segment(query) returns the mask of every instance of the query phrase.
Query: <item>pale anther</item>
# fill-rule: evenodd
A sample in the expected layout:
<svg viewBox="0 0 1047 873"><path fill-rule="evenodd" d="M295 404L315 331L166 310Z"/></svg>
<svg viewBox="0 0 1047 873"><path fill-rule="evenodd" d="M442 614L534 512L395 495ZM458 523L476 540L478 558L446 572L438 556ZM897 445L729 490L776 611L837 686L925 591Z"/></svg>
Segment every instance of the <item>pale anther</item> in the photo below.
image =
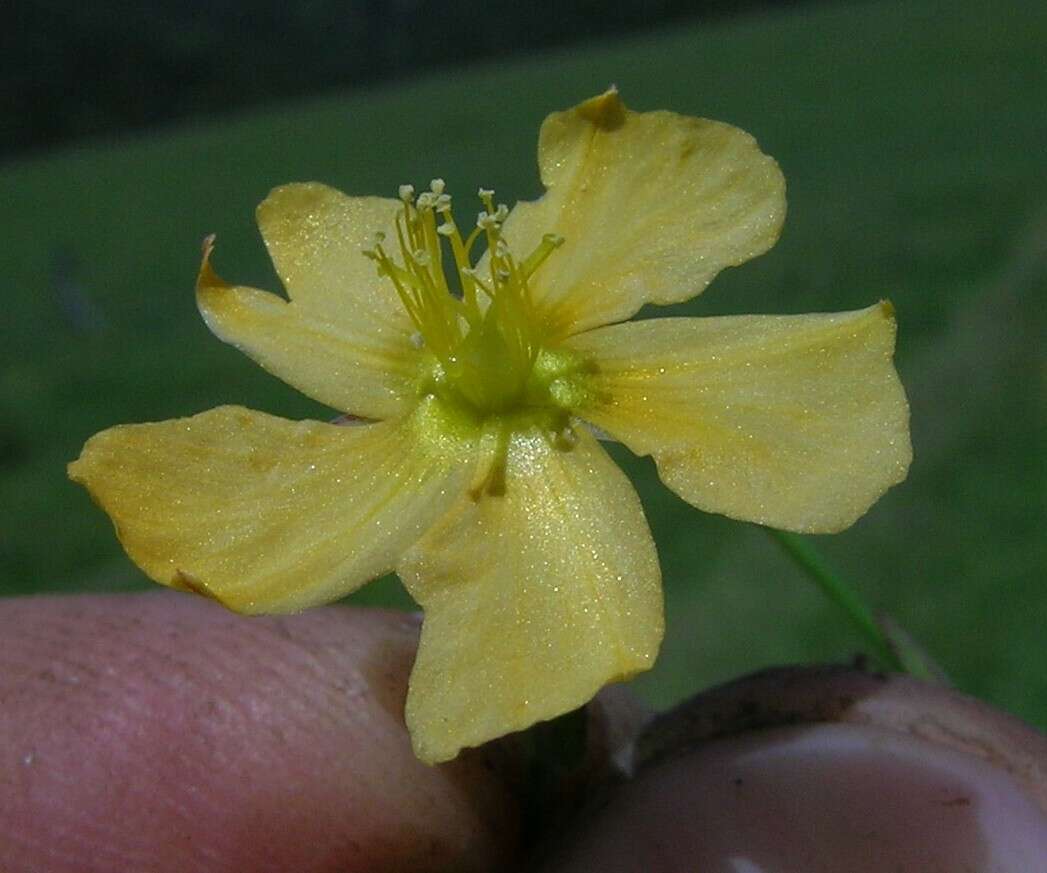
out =
<svg viewBox="0 0 1047 873"><path fill-rule="evenodd" d="M505 221L508 216L509 212L507 205L503 204L499 204L494 215L496 221L500 223Z"/></svg>
<svg viewBox="0 0 1047 873"><path fill-rule="evenodd" d="M478 192L478 196L482 199L493 196L495 190L481 187Z"/></svg>
<svg viewBox="0 0 1047 873"><path fill-rule="evenodd" d="M437 227L436 231L443 236L449 237L453 235L455 228L454 224L451 222L446 222Z"/></svg>
<svg viewBox="0 0 1047 873"><path fill-rule="evenodd" d="M406 203L412 202L415 191L414 186L409 184L403 184L399 186L398 192L400 199Z"/></svg>
<svg viewBox="0 0 1047 873"><path fill-rule="evenodd" d="M433 194L440 195L444 194L445 184L443 178L437 178L432 180L431 179L430 187Z"/></svg>

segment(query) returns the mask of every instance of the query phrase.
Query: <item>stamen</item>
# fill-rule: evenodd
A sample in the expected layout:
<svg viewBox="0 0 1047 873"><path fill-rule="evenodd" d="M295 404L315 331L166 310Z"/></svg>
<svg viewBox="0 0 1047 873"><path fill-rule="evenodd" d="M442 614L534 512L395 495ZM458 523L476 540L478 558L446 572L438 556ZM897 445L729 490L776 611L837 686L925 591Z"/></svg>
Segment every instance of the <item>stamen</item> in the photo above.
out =
<svg viewBox="0 0 1047 873"><path fill-rule="evenodd" d="M579 438L574 428L567 424L554 433L553 443L554 447L561 451L569 451L577 445Z"/></svg>
<svg viewBox="0 0 1047 873"><path fill-rule="evenodd" d="M452 213L452 200L442 179L434 178L428 190L417 194L410 184L398 186L401 205L393 225L400 255L395 262L384 249L385 233L376 233L364 254L375 262L378 273L390 279L417 332L411 342L433 354L441 369L433 390L455 403L464 403L495 423L505 413L534 403L532 374L542 346L528 279L563 239L548 233L524 261L517 261L502 234L502 225L510 215L508 205L494 203L494 191L481 188L478 193L484 207L475 224L464 240ZM499 493L504 487L504 469L507 431L496 429L485 434L485 460L475 472L473 495ZM472 251L479 237L485 236L488 256L483 279L477 273ZM450 286L444 268L444 239L450 248L460 289ZM553 397L543 388L544 404L556 405Z"/></svg>
<svg viewBox="0 0 1047 873"><path fill-rule="evenodd" d="M564 243L564 237L554 234L544 234L542 241L520 266L520 270L525 279L529 278L548 257L553 251Z"/></svg>
<svg viewBox="0 0 1047 873"><path fill-rule="evenodd" d="M509 434L507 429L502 423L495 420L489 420L482 431L477 449L477 460L472 479L468 488L468 493L475 502L485 495L499 495L505 492L506 463L509 441Z"/></svg>
<svg viewBox="0 0 1047 873"><path fill-rule="evenodd" d="M479 237L482 229L479 225L473 229L465 241L464 246L465 252L468 254Z"/></svg>
<svg viewBox="0 0 1047 873"><path fill-rule="evenodd" d="M484 292L489 298L493 298L494 294L493 292L479 275L474 268L466 268L460 271L462 275L470 279L473 284Z"/></svg>

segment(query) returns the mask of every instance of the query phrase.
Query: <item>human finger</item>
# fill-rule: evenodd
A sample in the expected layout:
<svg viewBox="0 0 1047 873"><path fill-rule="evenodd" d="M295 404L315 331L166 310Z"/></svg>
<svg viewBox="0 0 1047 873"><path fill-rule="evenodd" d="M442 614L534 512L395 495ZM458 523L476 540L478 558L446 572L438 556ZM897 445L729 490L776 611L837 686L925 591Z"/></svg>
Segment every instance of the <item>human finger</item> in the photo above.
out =
<svg viewBox="0 0 1047 873"><path fill-rule="evenodd" d="M849 670L795 669L762 673L704 694L656 721L638 747L642 762L634 779L621 787L562 848L547 873L691 873L811 873L960 870L976 873L1029 873L1047 857L1047 739L1021 722L967 696L900 676L885 677Z"/></svg>
<svg viewBox="0 0 1047 873"><path fill-rule="evenodd" d="M159 592L142 595L13 599L0 603L0 862L5 873L100 873L131 870L168 871L413 871L498 869L514 850L517 810L489 750L468 754L449 764L431 769L414 759L401 715L417 640L418 621L399 613L332 607L294 616L243 618L202 599Z"/></svg>

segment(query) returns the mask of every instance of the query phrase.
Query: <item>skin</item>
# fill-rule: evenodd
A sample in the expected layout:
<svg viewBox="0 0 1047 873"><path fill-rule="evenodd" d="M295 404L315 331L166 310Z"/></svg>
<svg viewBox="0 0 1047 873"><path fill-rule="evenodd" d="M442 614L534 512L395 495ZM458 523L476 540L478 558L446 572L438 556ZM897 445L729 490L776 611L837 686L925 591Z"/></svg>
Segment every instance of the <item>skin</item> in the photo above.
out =
<svg viewBox="0 0 1047 873"><path fill-rule="evenodd" d="M975 758L906 736L854 725L825 724L773 729L718 741L646 772L620 792L592 826L577 836L552 869L560 873L634 873L652 868L664 871L723 873L1031 873L1047 855L1047 819L1006 773Z"/></svg>
<svg viewBox="0 0 1047 873"><path fill-rule="evenodd" d="M941 685L930 685L901 674L881 674L840 666L800 666L765 670L703 692L652 720L633 747L634 776L562 842L551 869L557 873L661 871L722 873L1031 873L1047 858L1047 738L1007 713Z"/></svg>
<svg viewBox="0 0 1047 873"><path fill-rule="evenodd" d="M243 619L197 597L158 593L132 596L44 598L5 601L0 616L0 869L46 873L130 870L171 871L419 871L497 869L514 848L516 805L487 753L474 753L437 769L424 766L413 757L401 713L418 633L418 621L397 613L329 608L294 616Z"/></svg>
<svg viewBox="0 0 1047 873"><path fill-rule="evenodd" d="M841 870L922 872L1025 873L1047 844L1047 818L1040 793L1047 760L1042 737L998 713L971 714L971 699L901 681L898 692L863 677L844 695L836 679L759 676L700 696L648 728L634 779L611 790L597 775L590 812L568 827L559 810L539 853L545 866L525 860L520 838L520 742L510 738L431 769L414 759L401 716L418 634L417 619L396 613L333 607L285 617L241 618L201 598L169 593L124 596L10 599L0 608L0 867L5 873L286 871L346 873L597 870L654 873L816 873ZM619 693L603 694L590 710L591 755L618 757L643 720ZM993 761L989 731L1022 752ZM768 729L718 732L743 717ZM818 724L794 724L801 711L818 716ZM847 716L826 715L845 700ZM959 736L982 738L975 745L956 743ZM565 796L562 785L544 807ZM822 866L811 865L812 845Z"/></svg>

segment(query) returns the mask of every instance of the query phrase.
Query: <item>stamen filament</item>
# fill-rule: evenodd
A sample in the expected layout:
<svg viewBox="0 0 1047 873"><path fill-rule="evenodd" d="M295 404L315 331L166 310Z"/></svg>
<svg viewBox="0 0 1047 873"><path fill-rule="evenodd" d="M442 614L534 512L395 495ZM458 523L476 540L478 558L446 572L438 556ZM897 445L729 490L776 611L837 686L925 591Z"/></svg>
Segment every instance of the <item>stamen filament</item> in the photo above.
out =
<svg viewBox="0 0 1047 873"><path fill-rule="evenodd" d="M541 242L530 255L526 258L521 267L521 271L525 278L529 278L557 247L563 245L564 237L553 234L545 234Z"/></svg>
<svg viewBox="0 0 1047 873"><path fill-rule="evenodd" d="M472 249L481 232L481 228L477 225L472 231L465 241L464 246L464 250L466 254L466 258L468 259Z"/></svg>
<svg viewBox="0 0 1047 873"><path fill-rule="evenodd" d="M469 496L475 501L480 499L484 494L495 495L505 493L505 478L509 439L509 428L499 419L489 419L484 426L479 440L477 465L468 489Z"/></svg>

